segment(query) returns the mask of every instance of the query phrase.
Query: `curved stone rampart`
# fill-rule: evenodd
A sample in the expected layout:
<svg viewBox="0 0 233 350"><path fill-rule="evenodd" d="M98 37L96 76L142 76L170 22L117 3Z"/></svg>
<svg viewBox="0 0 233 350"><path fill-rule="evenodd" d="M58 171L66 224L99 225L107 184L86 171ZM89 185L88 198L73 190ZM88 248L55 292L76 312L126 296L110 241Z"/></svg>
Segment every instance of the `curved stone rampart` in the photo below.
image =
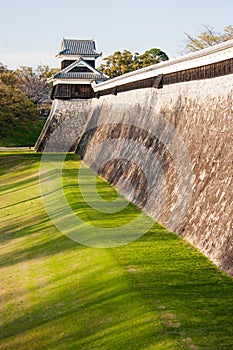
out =
<svg viewBox="0 0 233 350"><path fill-rule="evenodd" d="M159 90L153 89L145 89L106 96L93 100L92 105L92 115L77 150L87 164L97 172L115 185L126 197L140 206L144 205L148 199L146 176L142 173L153 173L157 176L153 168L154 164L151 160L151 156L157 159L162 171L158 171L158 179L153 183L154 189L145 208L147 212L165 225L172 229L197 247L216 264L229 273L233 275L233 155L233 75L208 80L170 85ZM144 147L143 162L140 149L135 152L135 141ZM158 204L163 200L164 190L164 177L166 190L163 208L158 213ZM127 162L130 152L134 152L134 159L129 166ZM176 206L177 200L182 200L185 211L181 212L183 206ZM127 140L127 149L121 149L122 140ZM100 157L104 160L110 157L110 161L101 165ZM180 148L174 154L178 141ZM188 153L189 160L185 160Z"/></svg>
<svg viewBox="0 0 233 350"><path fill-rule="evenodd" d="M36 145L37 151L76 151L90 167L113 184L130 200L146 210L152 216L193 244L217 265L229 274L233 275L233 123L233 75L230 67L222 65L220 75L226 71L226 75L191 81L168 84L161 88L149 87L115 94L116 88L141 79L152 79L162 74L177 72L183 67L189 69L227 60L231 63L233 55L233 40L216 47L182 58L153 67L149 67L100 84L94 87L99 99L83 100L55 101L53 110Z"/></svg>
<svg viewBox="0 0 233 350"><path fill-rule="evenodd" d="M75 151L79 139L85 127L90 112L91 100L54 100L53 103L51 112L37 141L34 149L38 152L42 152L45 150L48 152L54 152ZM59 127L62 125L62 132Z"/></svg>

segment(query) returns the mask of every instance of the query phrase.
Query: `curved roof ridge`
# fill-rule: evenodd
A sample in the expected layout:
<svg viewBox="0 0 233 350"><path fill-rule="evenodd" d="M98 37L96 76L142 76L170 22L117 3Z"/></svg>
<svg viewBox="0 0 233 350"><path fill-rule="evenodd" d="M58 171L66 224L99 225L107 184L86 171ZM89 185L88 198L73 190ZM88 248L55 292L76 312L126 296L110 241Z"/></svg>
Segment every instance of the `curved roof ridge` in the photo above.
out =
<svg viewBox="0 0 233 350"><path fill-rule="evenodd" d="M81 56L92 56L96 58L100 56L101 56L101 52L96 51L95 41L92 39L67 39L63 38L61 45L61 50L58 54L58 56L61 55L71 55L76 56L74 55Z"/></svg>

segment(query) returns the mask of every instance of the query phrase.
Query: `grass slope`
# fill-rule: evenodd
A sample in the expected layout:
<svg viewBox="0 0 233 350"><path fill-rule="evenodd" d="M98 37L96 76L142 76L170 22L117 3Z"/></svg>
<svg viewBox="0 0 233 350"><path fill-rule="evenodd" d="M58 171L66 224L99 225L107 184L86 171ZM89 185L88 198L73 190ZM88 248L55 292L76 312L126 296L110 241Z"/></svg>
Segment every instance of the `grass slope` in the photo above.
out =
<svg viewBox="0 0 233 350"><path fill-rule="evenodd" d="M0 147L33 147L41 132L44 124L44 120L30 120L26 120L18 121L14 124L10 124L3 127L0 131Z"/></svg>
<svg viewBox="0 0 233 350"><path fill-rule="evenodd" d="M233 319L233 280L221 272L200 253L176 235L169 233L157 224L145 235L137 241L122 247L107 249L99 249L79 245L60 233L50 221L42 204L38 184L39 154L15 152L4 153L0 156L1 230L1 310L1 333L0 348L5 350L50 350L91 349L95 350L136 349L191 349L228 350L232 349L233 339L232 329ZM76 182L75 170L80 166L75 156L70 154L65 163L64 180L67 190L67 197L74 209L85 208L82 214L90 220L96 220L96 214L84 203ZM121 215L112 219L112 224L117 225L121 221L138 214L133 205L129 205ZM97 187L102 197L115 198L115 191L99 178ZM100 216L100 220L107 218Z"/></svg>

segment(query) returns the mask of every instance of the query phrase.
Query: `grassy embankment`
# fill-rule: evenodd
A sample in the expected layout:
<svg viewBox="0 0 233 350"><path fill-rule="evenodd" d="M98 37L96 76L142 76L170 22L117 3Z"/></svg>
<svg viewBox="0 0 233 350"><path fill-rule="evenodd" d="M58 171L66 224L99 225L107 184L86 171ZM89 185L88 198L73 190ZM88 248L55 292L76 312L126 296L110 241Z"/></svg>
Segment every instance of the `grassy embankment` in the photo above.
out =
<svg viewBox="0 0 233 350"><path fill-rule="evenodd" d="M30 121L24 120L16 122L18 123L6 125L1 129L0 134L0 147L28 147L28 146L32 147L35 143L39 136L43 127L45 121L43 120L38 119L36 120Z"/></svg>
<svg viewBox="0 0 233 350"><path fill-rule="evenodd" d="M137 241L122 247L107 249L100 249L83 246L72 241L57 230L48 217L41 201L38 182L39 154L2 153L0 159L1 219L0 223L1 255L1 332L0 349L13 350L80 350L91 349L95 350L136 349L178 350L189 349L231 350L233 342L233 280L220 271L199 252L174 234L169 233L157 224L145 235ZM82 207L85 219L91 222L97 214L84 203L76 182L76 170L80 165L75 156L70 154L64 165L64 183L66 187L66 196L75 211ZM138 211L130 204L121 214L109 218L110 225L116 225L130 217L136 216ZM102 197L114 198L116 192L102 180L98 180L98 190ZM98 218L100 223L107 218L102 215Z"/></svg>

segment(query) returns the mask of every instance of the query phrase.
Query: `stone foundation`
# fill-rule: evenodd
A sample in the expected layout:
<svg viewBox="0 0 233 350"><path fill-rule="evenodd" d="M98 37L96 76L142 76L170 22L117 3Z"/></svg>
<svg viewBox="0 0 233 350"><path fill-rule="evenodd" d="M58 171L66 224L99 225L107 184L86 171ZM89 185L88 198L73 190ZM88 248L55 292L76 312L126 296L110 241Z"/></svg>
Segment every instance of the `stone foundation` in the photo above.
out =
<svg viewBox="0 0 233 350"><path fill-rule="evenodd" d="M146 210L152 216L193 244L217 265L229 274L233 275L233 158L232 154L233 146L233 75L229 75L217 78L167 85L160 89L149 88L103 96L98 99L82 101L57 101L53 111L36 146L37 151L62 151L75 150L91 168L116 186L127 198ZM52 142L48 141L52 134Z"/></svg>
<svg viewBox="0 0 233 350"><path fill-rule="evenodd" d="M229 274L233 274L233 158L232 154L233 146L233 75L208 80L183 83L166 86L162 89L145 89L101 97L99 100L93 100L92 107L97 113L92 112L87 129L80 142L77 151L88 165L113 184L129 199L142 207L151 215L192 243L216 264ZM152 183L153 188L148 200L148 180ZM143 149L136 149L135 143L142 145L144 149L143 157L140 153ZM155 164L151 159L156 159L159 168L154 172ZM125 139L125 150L121 145ZM147 177L151 174L157 179ZM180 149L176 150L177 142ZM133 153L133 159L128 155ZM176 204L181 199L183 203Z"/></svg>

